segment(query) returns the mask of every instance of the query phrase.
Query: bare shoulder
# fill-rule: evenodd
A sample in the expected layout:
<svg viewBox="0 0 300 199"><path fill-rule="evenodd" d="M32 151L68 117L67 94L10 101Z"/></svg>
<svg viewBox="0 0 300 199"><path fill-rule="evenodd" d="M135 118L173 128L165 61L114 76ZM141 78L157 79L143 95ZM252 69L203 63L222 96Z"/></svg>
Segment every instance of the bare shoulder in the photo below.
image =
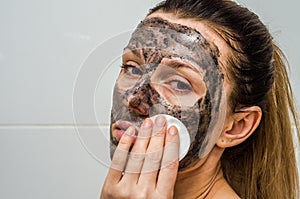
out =
<svg viewBox="0 0 300 199"><path fill-rule="evenodd" d="M217 181L214 187L212 188L208 198L211 199L240 199L240 198L236 193L230 186L226 181L225 179L224 179Z"/></svg>

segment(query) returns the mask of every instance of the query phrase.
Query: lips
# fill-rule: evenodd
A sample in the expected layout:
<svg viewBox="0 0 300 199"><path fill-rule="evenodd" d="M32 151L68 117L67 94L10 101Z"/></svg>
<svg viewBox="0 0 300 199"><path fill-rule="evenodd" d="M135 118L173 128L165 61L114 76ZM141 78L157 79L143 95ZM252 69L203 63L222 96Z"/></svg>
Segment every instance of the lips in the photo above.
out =
<svg viewBox="0 0 300 199"><path fill-rule="evenodd" d="M119 141L124 133L130 126L134 126L136 129L136 135L137 133L137 127L133 124L131 122L120 120L119 120L113 124L112 127L112 136L118 140Z"/></svg>

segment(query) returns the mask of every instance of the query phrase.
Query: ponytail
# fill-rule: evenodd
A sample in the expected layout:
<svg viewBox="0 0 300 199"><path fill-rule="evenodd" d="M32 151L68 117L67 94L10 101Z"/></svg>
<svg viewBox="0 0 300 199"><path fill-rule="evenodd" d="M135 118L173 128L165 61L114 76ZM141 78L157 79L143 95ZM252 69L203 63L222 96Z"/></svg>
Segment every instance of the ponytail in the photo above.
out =
<svg viewBox="0 0 300 199"><path fill-rule="evenodd" d="M222 165L225 178L241 198L250 199L298 199L299 195L299 184L298 173L295 155L295 148L293 136L292 120L295 126L296 138L299 144L300 139L298 118L295 106L293 102L293 96L286 68L287 62L284 55L277 45L273 43L274 52L273 54L274 78L273 86L268 95L266 106L263 112L263 117L260 125L251 137L244 143L235 147L226 149L222 158Z"/></svg>

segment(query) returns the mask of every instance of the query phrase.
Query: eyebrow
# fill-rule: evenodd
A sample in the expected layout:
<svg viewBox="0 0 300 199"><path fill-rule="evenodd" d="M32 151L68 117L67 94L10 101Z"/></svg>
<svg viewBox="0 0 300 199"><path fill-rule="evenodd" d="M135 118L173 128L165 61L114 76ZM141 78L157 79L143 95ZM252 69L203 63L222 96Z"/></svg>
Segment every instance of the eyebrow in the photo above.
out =
<svg viewBox="0 0 300 199"><path fill-rule="evenodd" d="M140 58L144 58L143 52L142 49L134 49L136 48L133 49L129 47L125 47L123 51L123 55L129 53L131 53L136 56Z"/></svg>
<svg viewBox="0 0 300 199"><path fill-rule="evenodd" d="M173 60L169 58L167 58L169 59L164 61L168 64L165 64L175 69L182 68L188 68L192 70L197 73L201 73L202 72L196 69L196 68L191 65L184 62L183 61ZM141 59L143 59L145 58L143 54L143 50L139 49L132 49L128 47L124 48L124 51L128 51L124 54L131 53ZM160 63L160 65L165 65L162 62L163 60Z"/></svg>
<svg viewBox="0 0 300 199"><path fill-rule="evenodd" d="M194 72L201 73L201 72L191 65L186 63L175 60L168 60L164 62L167 62L168 66L169 66L175 69L182 68L188 68L194 71Z"/></svg>
<svg viewBox="0 0 300 199"><path fill-rule="evenodd" d="M125 60L129 58L130 58L130 60L140 63L145 63L145 58L143 54L143 51L140 49L135 49L134 47L134 49L127 47L125 47L123 51L122 57L122 61L124 64L124 57L125 59Z"/></svg>

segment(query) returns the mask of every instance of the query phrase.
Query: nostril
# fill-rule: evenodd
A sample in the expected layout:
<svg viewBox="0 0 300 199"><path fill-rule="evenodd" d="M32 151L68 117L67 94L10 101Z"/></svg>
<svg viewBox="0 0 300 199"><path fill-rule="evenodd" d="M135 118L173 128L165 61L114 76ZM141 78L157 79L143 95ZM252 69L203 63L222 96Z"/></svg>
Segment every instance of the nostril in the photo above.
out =
<svg viewBox="0 0 300 199"><path fill-rule="evenodd" d="M145 101L138 97L134 97L129 100L129 111L136 114L145 116L148 115L149 115L149 110L150 106Z"/></svg>
<svg viewBox="0 0 300 199"><path fill-rule="evenodd" d="M145 84L136 88L134 92L130 95L128 100L129 110L132 113L134 113L141 116L148 116L150 107L152 105L151 101L151 97L152 93L150 88L149 90L149 84Z"/></svg>
<svg viewBox="0 0 300 199"><path fill-rule="evenodd" d="M150 109L149 105L145 103L141 103L140 105L135 107L131 106L129 106L129 111L138 115L144 116L148 116L149 114L149 107Z"/></svg>
<svg viewBox="0 0 300 199"><path fill-rule="evenodd" d="M139 98L133 97L135 98L131 98L129 102L130 106L134 107L138 107L141 103L141 99Z"/></svg>

